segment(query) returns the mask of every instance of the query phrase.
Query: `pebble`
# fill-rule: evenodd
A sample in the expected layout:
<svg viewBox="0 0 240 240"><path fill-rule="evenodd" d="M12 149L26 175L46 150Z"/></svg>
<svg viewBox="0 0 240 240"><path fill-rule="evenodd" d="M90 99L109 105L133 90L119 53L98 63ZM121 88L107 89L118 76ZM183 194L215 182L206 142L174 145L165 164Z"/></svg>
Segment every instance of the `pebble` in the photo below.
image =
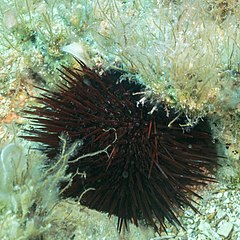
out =
<svg viewBox="0 0 240 240"><path fill-rule="evenodd" d="M219 224L220 226L218 230L217 231L217 232L219 235L225 237L223 238L228 238L230 235L233 229L233 224L229 222L225 221L224 221Z"/></svg>

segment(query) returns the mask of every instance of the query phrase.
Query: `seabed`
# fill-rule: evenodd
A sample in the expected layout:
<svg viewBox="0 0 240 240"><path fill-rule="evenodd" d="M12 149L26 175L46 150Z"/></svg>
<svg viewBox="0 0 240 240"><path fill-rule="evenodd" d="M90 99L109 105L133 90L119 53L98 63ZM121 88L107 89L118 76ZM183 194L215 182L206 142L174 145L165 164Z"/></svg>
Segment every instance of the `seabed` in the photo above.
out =
<svg viewBox="0 0 240 240"><path fill-rule="evenodd" d="M184 0L180 1L160 0L111 0L38 1L32 0L8 1L2 0L0 8L0 117L0 226L0 239L5 240L25 239L60 240L71 239L92 240L129 239L158 240L162 239L191 240L218 240L227 239L240 240L240 184L240 57L240 3L235 0L224 1L220 0ZM167 224L166 232L159 236L149 227L144 226L136 227L131 225L130 230L119 235L116 229L116 217L91 210L70 199L61 199L58 185L61 180L69 177L64 175L68 156L59 155L60 166L52 166L53 176L46 164L48 158L35 149L35 145L19 138L23 128L30 128L28 120L22 117L22 110L37 103L31 96L37 96L39 92L34 85L54 90L60 80L58 68L62 65L76 66L73 56L82 60L88 65L99 69L120 68L129 73L129 77L147 87L138 100L151 102L154 110L159 103L163 102L186 116L190 127L207 117L211 126L213 137L219 142L219 155L224 155L216 172L217 183L210 184L205 188L196 190L202 199L197 199L199 215L187 208L180 211L180 220L185 230ZM63 148L61 152L66 153L69 149Z"/></svg>

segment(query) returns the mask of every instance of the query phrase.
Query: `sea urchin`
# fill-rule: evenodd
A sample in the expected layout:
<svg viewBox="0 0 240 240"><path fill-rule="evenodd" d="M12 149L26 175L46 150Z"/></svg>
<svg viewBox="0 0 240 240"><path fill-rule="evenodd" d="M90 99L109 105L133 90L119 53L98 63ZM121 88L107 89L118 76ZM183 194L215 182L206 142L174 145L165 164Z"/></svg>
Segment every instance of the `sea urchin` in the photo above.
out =
<svg viewBox="0 0 240 240"><path fill-rule="evenodd" d="M138 225L140 219L154 227L160 233L159 226L165 229L165 218L171 223L181 225L177 213L178 209L186 205L197 211L192 204L192 195L199 196L192 191L192 186L205 184L213 179L206 173L206 169L214 167L217 159L215 150L209 133L194 128L186 134L179 125L179 119L171 127L167 126L176 116L172 113L167 117L163 107L159 106L157 111L151 113L152 106L148 103L137 105L138 97L135 93L141 90L141 85L124 80L118 81L123 72L114 70L108 71L101 76L89 68L79 60L80 68L71 70L65 67L62 73L63 83L58 85L59 91L45 90L37 100L42 106L34 106L25 111L32 120L34 129L30 130L31 134L25 137L30 140L43 143L45 147L45 151L51 156L57 155L59 148L59 135L63 132L67 133L72 142L80 138L84 144L78 149L77 156L88 154L87 157L69 163L67 173L86 172L86 178L76 175L73 179L72 184L63 192L66 197L80 196L87 188L94 188L94 191L88 191L81 197L81 203L90 208L118 216L118 227L119 233L123 226L128 227L128 221ZM88 155L103 149L99 154Z"/></svg>

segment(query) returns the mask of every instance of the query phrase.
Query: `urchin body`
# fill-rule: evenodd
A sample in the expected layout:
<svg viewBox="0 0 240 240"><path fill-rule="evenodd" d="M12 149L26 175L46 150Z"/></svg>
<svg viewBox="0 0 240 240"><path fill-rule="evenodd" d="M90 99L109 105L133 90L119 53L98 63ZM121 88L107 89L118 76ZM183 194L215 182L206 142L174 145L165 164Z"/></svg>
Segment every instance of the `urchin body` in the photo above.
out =
<svg viewBox="0 0 240 240"><path fill-rule="evenodd" d="M185 205L190 206L196 211L191 202L192 191L190 186L203 184L212 180L203 169L215 166L217 157L209 133L193 129L188 133L184 133L177 120L170 128L168 124L175 116L166 117L166 113L160 105L158 110L150 114L152 107L149 103L137 105L138 97L135 93L141 90L141 85L118 80L122 72L112 71L100 76L79 60L80 68L72 70L65 68L62 77L65 83L59 85L59 91L54 92L46 90L38 100L43 106L39 107L33 107L25 113L30 114L35 128L27 139L43 143L49 156L53 156L57 154L59 146L59 136L62 132L67 133L72 142L78 139L83 140L83 144L78 150L76 157L91 153L98 153L69 163L67 173L86 172L86 179L79 175L75 175L71 185L64 191L64 195L68 197L80 196L86 190L90 188L96 190L86 191L81 198L82 204L94 209L118 216L118 230L121 231L123 225L127 227L129 221L137 225L139 220L144 220L158 231L158 223L165 229L164 220L181 225L177 217L177 210Z"/></svg>

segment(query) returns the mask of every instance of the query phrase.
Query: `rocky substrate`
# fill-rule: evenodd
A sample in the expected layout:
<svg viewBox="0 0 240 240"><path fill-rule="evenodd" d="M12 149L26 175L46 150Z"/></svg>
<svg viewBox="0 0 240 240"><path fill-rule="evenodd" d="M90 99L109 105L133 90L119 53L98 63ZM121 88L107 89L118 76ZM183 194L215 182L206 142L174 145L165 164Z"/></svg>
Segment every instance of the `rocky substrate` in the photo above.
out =
<svg viewBox="0 0 240 240"><path fill-rule="evenodd" d="M169 225L167 229L167 233L163 233L161 237L156 237L150 240L161 240L165 239L176 240L223 240L227 239L236 240L240 240L240 195L239 188L229 189L226 185L220 184L212 184L208 189L201 192L202 199L198 200L199 205L196 206L199 211L199 214L187 208L182 213L181 219L180 219L185 230L178 227L178 228Z"/></svg>

